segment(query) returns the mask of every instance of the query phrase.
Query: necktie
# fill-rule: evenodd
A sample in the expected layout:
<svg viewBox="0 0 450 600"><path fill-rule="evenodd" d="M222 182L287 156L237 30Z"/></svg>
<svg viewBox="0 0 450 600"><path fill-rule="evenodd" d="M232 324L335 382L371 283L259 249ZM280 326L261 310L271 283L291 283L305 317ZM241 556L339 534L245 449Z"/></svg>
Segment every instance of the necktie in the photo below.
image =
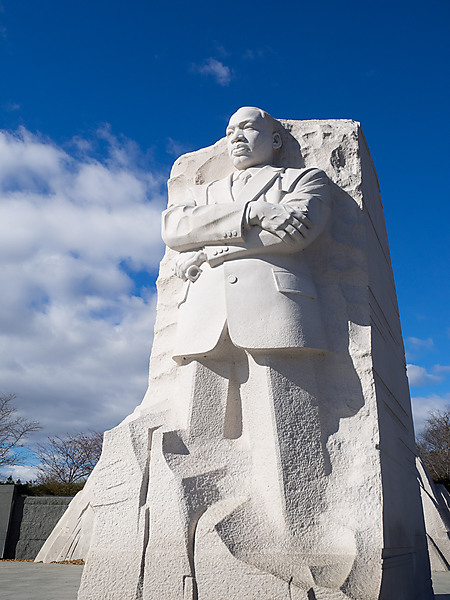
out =
<svg viewBox="0 0 450 600"><path fill-rule="evenodd" d="M234 198L236 199L238 195L244 187L245 185L251 177L252 175L250 172L243 170L233 182L232 186L232 190Z"/></svg>

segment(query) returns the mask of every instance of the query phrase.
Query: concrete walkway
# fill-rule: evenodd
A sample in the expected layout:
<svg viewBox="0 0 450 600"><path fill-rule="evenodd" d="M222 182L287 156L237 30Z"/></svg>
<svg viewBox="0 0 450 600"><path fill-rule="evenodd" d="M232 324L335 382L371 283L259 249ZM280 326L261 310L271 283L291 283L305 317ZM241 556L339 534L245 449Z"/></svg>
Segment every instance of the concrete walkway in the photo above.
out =
<svg viewBox="0 0 450 600"><path fill-rule="evenodd" d="M434 572L432 574L433 586L436 600L450 600L450 572Z"/></svg>
<svg viewBox="0 0 450 600"><path fill-rule="evenodd" d="M13 561L0 561L0 600L76 600L81 578L83 567L78 565L48 564Z"/></svg>
<svg viewBox="0 0 450 600"><path fill-rule="evenodd" d="M9 561L0 561L0 600L76 600L83 568L82 566L74 565L49 564ZM436 600L450 600L450 572L444 573L433 573L433 582Z"/></svg>

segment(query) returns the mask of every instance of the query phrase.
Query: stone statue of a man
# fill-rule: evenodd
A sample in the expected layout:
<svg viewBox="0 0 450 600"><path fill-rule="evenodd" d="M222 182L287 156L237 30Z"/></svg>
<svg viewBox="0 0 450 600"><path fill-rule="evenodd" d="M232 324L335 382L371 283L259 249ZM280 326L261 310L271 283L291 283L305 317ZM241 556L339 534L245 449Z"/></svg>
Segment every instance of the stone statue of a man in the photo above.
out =
<svg viewBox="0 0 450 600"><path fill-rule="evenodd" d="M308 266L301 251L315 240L323 229L330 215L329 182L324 172L317 169L287 169L274 167L274 155L281 146L280 124L263 110L244 106L231 117L226 131L229 156L236 170L231 176L207 185L200 185L190 189L191 197L182 204L169 207L163 215L163 238L167 245L180 253L175 266L176 275L184 279L191 266L201 266L201 275L196 282L187 282L179 308L178 334L174 353L178 363L212 351L217 347L220 336L226 329L235 346L251 351L302 348L324 349L326 345L317 306L317 296Z"/></svg>
<svg viewBox="0 0 450 600"><path fill-rule="evenodd" d="M416 477L414 433L399 316L377 176L359 123L348 120L277 121L258 108L244 107L231 116L227 129L227 149L235 171L231 173L224 141L178 158L169 179L169 205L163 216L163 236L168 246L158 277L158 306L148 390L141 404L120 425L105 434L102 456L81 493L76 497L36 559L45 561L86 558L78 600L397 600L431 600L433 596L420 492Z"/></svg>
<svg viewBox="0 0 450 600"><path fill-rule="evenodd" d="M179 307L174 359L181 365L195 362L188 428L170 436L171 443L162 446L166 461L179 480L192 574L198 572L195 534L198 521L220 502L226 502L213 525L224 547L209 553L229 551L235 558L285 580L305 584L305 563L295 558L308 543L299 533L303 527L311 534L323 483L324 463L318 408L314 362L327 348L317 292L304 251L321 234L331 214L329 181L324 172L316 168L295 169L274 167L276 155L282 144L281 124L259 108L243 107L232 116L226 129L228 154L236 170L227 178L191 188L189 197L171 206L163 213L163 239L169 247L179 252L174 268L177 275L186 281ZM182 488L186 472L193 478L187 494ZM201 465L197 476L191 472L194 465Z"/></svg>

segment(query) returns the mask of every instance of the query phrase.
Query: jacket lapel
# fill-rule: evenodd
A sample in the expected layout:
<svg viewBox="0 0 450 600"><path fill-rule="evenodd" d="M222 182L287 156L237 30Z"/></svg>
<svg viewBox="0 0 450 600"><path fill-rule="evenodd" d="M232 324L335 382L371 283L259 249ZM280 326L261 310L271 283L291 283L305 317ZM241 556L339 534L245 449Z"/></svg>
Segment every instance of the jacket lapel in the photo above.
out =
<svg viewBox="0 0 450 600"><path fill-rule="evenodd" d="M282 170L282 168L276 168L269 165L261 168L256 174L252 176L236 198L236 202L241 203L247 203L254 200L261 195L271 186Z"/></svg>

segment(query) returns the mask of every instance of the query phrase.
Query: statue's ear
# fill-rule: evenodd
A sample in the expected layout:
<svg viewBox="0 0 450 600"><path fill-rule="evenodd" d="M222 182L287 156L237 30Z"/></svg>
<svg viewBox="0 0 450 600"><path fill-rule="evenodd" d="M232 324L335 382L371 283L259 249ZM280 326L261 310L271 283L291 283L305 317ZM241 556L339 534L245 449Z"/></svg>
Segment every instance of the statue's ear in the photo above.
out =
<svg viewBox="0 0 450 600"><path fill-rule="evenodd" d="M273 134L273 147L274 149L278 149L281 148L282 144L282 141L281 136L279 133L275 132Z"/></svg>

